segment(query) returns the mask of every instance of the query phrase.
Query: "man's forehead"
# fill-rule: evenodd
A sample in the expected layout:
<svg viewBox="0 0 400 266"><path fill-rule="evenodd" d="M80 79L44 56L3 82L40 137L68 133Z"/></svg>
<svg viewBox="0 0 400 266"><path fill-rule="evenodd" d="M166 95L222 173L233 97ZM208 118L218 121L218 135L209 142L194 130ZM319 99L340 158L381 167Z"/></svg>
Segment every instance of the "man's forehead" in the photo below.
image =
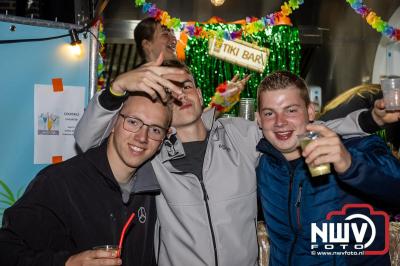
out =
<svg viewBox="0 0 400 266"><path fill-rule="evenodd" d="M185 72L185 78L182 83L190 82L194 84L195 86L195 83L193 75L187 72Z"/></svg>
<svg viewBox="0 0 400 266"><path fill-rule="evenodd" d="M262 98L266 99L267 100L273 100L279 98L285 97L296 98L300 98L301 100L300 90L296 87L286 87L286 88L274 90L264 91L261 94Z"/></svg>
<svg viewBox="0 0 400 266"><path fill-rule="evenodd" d="M194 87L195 85L195 83L193 78L188 76L189 77L181 82L175 81L170 80L172 81L171 82L178 86L184 86L189 84L187 83L191 83Z"/></svg>
<svg viewBox="0 0 400 266"><path fill-rule="evenodd" d="M131 95L125 102L121 111L123 113L127 115L137 117L145 122L149 122L152 124L161 124L166 116L167 118L168 114L167 107L158 100L155 101L146 96L142 95ZM149 112L146 110L158 110L155 113L158 115L154 115L154 112Z"/></svg>
<svg viewBox="0 0 400 266"><path fill-rule="evenodd" d="M194 84L195 84L194 77L190 74L188 74L188 79L184 82L190 82Z"/></svg>
<svg viewBox="0 0 400 266"><path fill-rule="evenodd" d="M143 93L143 95L130 95L123 105L123 110L124 108L128 108L132 109L132 107L139 107L145 105L157 105L157 104L161 105L162 104L158 101L154 101L148 96ZM136 103L139 102L140 102L140 104Z"/></svg>
<svg viewBox="0 0 400 266"><path fill-rule="evenodd" d="M303 100L298 89L286 88L288 89L283 89L268 91L263 91L260 96L260 105L263 107L268 108L268 106L273 106L284 105L289 106L294 105L298 105L303 102Z"/></svg>

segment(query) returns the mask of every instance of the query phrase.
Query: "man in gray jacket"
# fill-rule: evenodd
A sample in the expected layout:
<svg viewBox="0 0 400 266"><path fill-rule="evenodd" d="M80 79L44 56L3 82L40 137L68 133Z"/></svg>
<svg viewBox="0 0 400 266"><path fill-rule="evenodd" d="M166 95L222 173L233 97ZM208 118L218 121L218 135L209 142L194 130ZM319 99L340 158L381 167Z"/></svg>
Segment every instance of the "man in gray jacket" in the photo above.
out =
<svg viewBox="0 0 400 266"><path fill-rule="evenodd" d="M158 75L157 80L148 81L146 71L156 74L162 72L161 67L148 64L138 69L125 73L114 81L112 89L99 92L91 101L75 132L77 143L84 150L97 145L107 136L113 120L121 107L123 99L118 100L114 94L122 94L126 91L145 91L165 97L165 93L172 89L174 95L178 98L173 105L173 120L169 136L164 142L158 155L143 167L143 171L138 170L138 175L147 174L152 167L161 187L161 193L156 199L158 218L157 236L155 240L156 254L159 265L190 265L195 266L199 265L248 266L257 264L258 249L256 231L257 208L256 193L256 177L255 168L258 162L259 154L255 148L262 135L255 122L238 118L214 119L214 110L203 113L202 98L201 91L197 88L189 69L177 61L173 61L174 69L168 74ZM363 131L358 124L360 110L339 121L335 121L326 124L341 134L359 134ZM181 92L171 87L167 77L174 80L174 86L181 88ZM176 69L185 69L183 74Z"/></svg>

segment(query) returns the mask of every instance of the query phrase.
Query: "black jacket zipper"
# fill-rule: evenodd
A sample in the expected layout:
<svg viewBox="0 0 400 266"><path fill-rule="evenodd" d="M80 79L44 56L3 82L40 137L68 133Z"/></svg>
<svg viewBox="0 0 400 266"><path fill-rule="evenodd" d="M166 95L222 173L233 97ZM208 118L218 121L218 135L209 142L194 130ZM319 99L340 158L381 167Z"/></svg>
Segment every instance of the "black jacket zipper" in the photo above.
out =
<svg viewBox="0 0 400 266"><path fill-rule="evenodd" d="M295 235L295 237L290 250L289 257L289 264L287 265L291 265L291 262L295 245L297 241L298 237L298 233L302 228L300 213L301 202L302 194L303 181L301 181L299 185L298 192L295 205L296 209L296 217L297 227L298 231L296 232L294 229L291 218L291 198L293 182L294 175L292 171L291 173L290 186L289 191L289 195L288 199L289 203L288 204L289 216L289 220L290 226L292 230Z"/></svg>
<svg viewBox="0 0 400 266"><path fill-rule="evenodd" d="M217 251L216 243L214 230L212 224L211 218L209 205L208 202L209 198L203 181L202 179L198 178L203 192L203 198L205 202L209 225L212 237L213 246L214 250L215 262L215 266L218 266L218 262Z"/></svg>
<svg viewBox="0 0 400 266"><path fill-rule="evenodd" d="M299 190L296 201L295 205L296 209L297 222L298 230L300 231L302 228L300 212L301 210L301 203L302 191L303 183L302 181L299 185Z"/></svg>
<svg viewBox="0 0 400 266"><path fill-rule="evenodd" d="M159 225L158 232L158 246L156 262L157 264L158 265L160 253L161 241L161 225Z"/></svg>

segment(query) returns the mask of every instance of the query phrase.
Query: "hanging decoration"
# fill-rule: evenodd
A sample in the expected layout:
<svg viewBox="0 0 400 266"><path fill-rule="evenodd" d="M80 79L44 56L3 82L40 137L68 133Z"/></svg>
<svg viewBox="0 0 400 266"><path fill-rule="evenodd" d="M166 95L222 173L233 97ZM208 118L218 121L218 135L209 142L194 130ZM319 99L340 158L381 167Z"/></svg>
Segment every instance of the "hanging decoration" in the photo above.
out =
<svg viewBox="0 0 400 266"><path fill-rule="evenodd" d="M241 37L242 33L247 34L253 34L265 30L265 27L276 25L291 25L291 22L288 16L302 4L304 3L304 0L289 0L282 5L280 11L268 15L260 19L252 17L248 17L245 19L228 23L226 24L241 24L244 26L235 33L227 31L218 31L217 35L225 38L232 39ZM208 37L208 33L204 32L202 28L195 28L193 24L184 25L179 18L171 17L166 11L159 9L156 5L145 1L147 0L135 0L136 7L142 7L142 11L149 16L153 17L160 21L161 24L169 28L176 30L187 32L190 37L200 35L206 38ZM211 34L215 36L215 33Z"/></svg>
<svg viewBox="0 0 400 266"><path fill-rule="evenodd" d="M355 11L355 12L359 14L366 20L368 24L378 32L382 33L382 34L390 39L395 41L399 41L400 39L400 29L389 25L389 24L381 19L373 10L366 6L363 2L363 0L346 0Z"/></svg>
<svg viewBox="0 0 400 266"><path fill-rule="evenodd" d="M257 43L259 46L268 48L269 52L268 63L262 73L255 72L243 67L229 63L208 55L208 39L199 37L189 38L187 42L185 63L188 65L192 72L197 86L202 89L204 101L206 105L210 102L217 86L227 80L231 80L235 74L239 74L240 80L247 74L252 74L243 91L240 97L251 98L256 98L256 94L258 85L267 74L277 70L288 70L296 74L300 74L300 52L301 50L299 38L299 33L297 28L283 25L281 26L267 27L265 31L260 32L250 35L242 36L243 40L249 43ZM228 30L234 31L240 28L242 25L226 24L198 24L198 26L203 28L207 31L218 30L218 29L223 31ZM231 111L237 113L235 108Z"/></svg>
<svg viewBox="0 0 400 266"><path fill-rule="evenodd" d="M268 57L269 52L267 48L258 46L250 43L246 42L237 39L233 41L227 40L220 38L209 39L209 47L208 54L215 57L220 59L237 65L242 66L257 72L263 73L267 63Z"/></svg>
<svg viewBox="0 0 400 266"><path fill-rule="evenodd" d="M247 74L252 73L252 77L247 83L246 88L241 94L242 97L250 97L255 98L258 85L264 76L273 71L278 70L288 70L299 75L300 69L300 48L299 33L297 28L291 27L291 22L288 16L304 2L303 0L290 0L286 2L281 6L281 10L266 16L260 19L249 17L245 19L228 23L217 17L213 17L208 21L204 23L194 22L183 24L179 18L171 17L167 12L157 8L155 4L150 3L143 0L135 0L135 5L142 8L144 13L159 20L161 24L167 27L181 32L177 47L177 55L180 60L185 60L185 62L191 70L196 81L196 85L202 89L205 106L210 102L217 86L227 80L231 80L234 75L238 73L241 79ZM228 40L242 39L242 40L259 46L268 48L269 52L268 62L262 74L247 69L221 60L208 55L208 45L209 39L222 38ZM231 112L238 112L234 108Z"/></svg>
<svg viewBox="0 0 400 266"><path fill-rule="evenodd" d="M288 16L304 2L303 0L290 0L286 2L281 6L281 10L261 18L248 17L241 20L226 23L221 18L213 17L208 21L203 23L195 22L182 23L179 18L171 17L167 12L156 7L156 5L145 0L135 0L136 7L141 7L143 12L159 21L162 25L180 32L180 38L177 44L177 55L180 60L184 60L192 72L197 86L202 89L204 104L207 105L211 100L217 86L227 80L231 80L234 75L238 74L241 79L247 74L253 73L246 85L246 89L241 94L242 97L250 97L255 98L258 85L264 76L273 71L278 70L288 70L299 75L300 69L300 48L299 33L297 28L291 27L291 22ZM258 73L243 67L229 63L208 55L208 41L215 38L230 40L238 39L258 46L267 48L269 52L268 62L262 73ZM235 108L230 111L237 113Z"/></svg>
<svg viewBox="0 0 400 266"><path fill-rule="evenodd" d="M105 71L104 62L106 54L105 47L105 38L103 21L101 18L98 22L98 33L99 49L98 60L97 73L98 79L97 90L102 90L105 86Z"/></svg>

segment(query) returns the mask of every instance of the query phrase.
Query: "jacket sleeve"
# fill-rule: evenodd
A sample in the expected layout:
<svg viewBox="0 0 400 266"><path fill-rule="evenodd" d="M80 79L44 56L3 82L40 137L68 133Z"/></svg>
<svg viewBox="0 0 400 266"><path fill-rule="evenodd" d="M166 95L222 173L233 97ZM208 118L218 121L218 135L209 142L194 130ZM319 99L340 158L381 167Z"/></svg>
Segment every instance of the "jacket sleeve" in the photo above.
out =
<svg viewBox="0 0 400 266"><path fill-rule="evenodd" d="M348 138L355 137L366 136L369 134L365 132L364 131L360 125L359 120L360 114L367 110L366 109L363 109L352 112L346 116L347 117L326 121L327 122L318 121L314 122L318 124L323 124L334 131L338 134L342 136L344 138Z"/></svg>
<svg viewBox="0 0 400 266"><path fill-rule="evenodd" d="M74 136L77 143L81 150L85 152L92 147L99 146L102 142L102 141L108 137L111 131L115 121L116 115L122 107L121 103L119 108L111 110L104 106L100 100L101 94L106 92L104 90L95 94L95 95L91 100L88 105L74 132Z"/></svg>
<svg viewBox="0 0 400 266"><path fill-rule="evenodd" d="M400 161L391 154L391 152L381 138L375 135L373 135L362 139L350 148L348 148L352 158L352 163L350 167L345 173L338 175L339 180L372 199L376 201L384 203L388 207L400 207L400 199L399 195L400 187Z"/></svg>
<svg viewBox="0 0 400 266"><path fill-rule="evenodd" d="M34 265L64 266L66 261L71 254L67 251L65 246L69 242L67 237L68 233L61 219L57 215L52 206L46 206L44 200L39 200L39 197L43 198L43 192L49 200L56 201L53 196L49 195L51 188L39 189L35 188L27 193L11 207L5 211L3 218L3 224L0 230L0 265L17 265L21 266Z"/></svg>

